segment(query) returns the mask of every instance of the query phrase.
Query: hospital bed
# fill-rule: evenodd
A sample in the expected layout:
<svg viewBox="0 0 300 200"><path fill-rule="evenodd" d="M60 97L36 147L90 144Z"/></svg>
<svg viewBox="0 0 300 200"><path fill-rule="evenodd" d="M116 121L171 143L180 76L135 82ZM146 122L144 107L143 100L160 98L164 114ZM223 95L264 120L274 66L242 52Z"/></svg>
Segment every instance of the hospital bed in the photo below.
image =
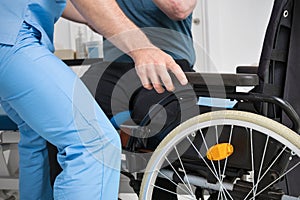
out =
<svg viewBox="0 0 300 200"><path fill-rule="evenodd" d="M19 134L18 129L15 123L11 121L3 110L1 106L0 107L0 164L0 199L17 199L18 193L17 193L19 181L18 178L18 168L19 164L18 163L19 159L18 149L17 147L19 139Z"/></svg>

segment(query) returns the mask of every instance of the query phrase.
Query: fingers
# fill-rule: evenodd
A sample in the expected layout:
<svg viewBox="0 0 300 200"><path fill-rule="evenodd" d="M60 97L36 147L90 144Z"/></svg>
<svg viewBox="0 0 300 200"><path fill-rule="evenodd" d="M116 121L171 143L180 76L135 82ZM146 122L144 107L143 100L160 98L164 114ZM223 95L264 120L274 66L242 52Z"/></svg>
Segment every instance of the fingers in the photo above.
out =
<svg viewBox="0 0 300 200"><path fill-rule="evenodd" d="M135 57L135 68L143 86L147 89L155 89L159 93L164 92L164 86L168 91L172 91L175 89L171 78L169 73L172 72L182 85L184 85L188 82L186 77L180 66L176 64L172 57L158 49L146 49L138 52L140 55Z"/></svg>
<svg viewBox="0 0 300 200"><path fill-rule="evenodd" d="M161 66L158 70L158 74L160 75L160 79L162 83L168 91L172 91L176 89L175 88L173 84L172 80L168 71L167 72L167 67L165 66Z"/></svg>
<svg viewBox="0 0 300 200"><path fill-rule="evenodd" d="M162 85L160 81L160 77L161 79L162 75L163 74L157 73L157 69L158 69L160 68L159 65L158 68L157 67L157 66L153 66L154 67L149 68L149 77L151 82L153 86L156 91L156 92L161 93L162 93L166 90L162 87ZM172 86L169 86L169 89L172 90L173 90Z"/></svg>
<svg viewBox="0 0 300 200"><path fill-rule="evenodd" d="M141 65L136 65L135 67L137 74L138 75L143 86L145 88L149 90L151 90L153 88L151 82L149 81L147 71L145 66Z"/></svg>
<svg viewBox="0 0 300 200"><path fill-rule="evenodd" d="M169 91L173 91L175 88L169 73L169 71L172 72L182 85L184 85L188 82L184 73L178 65L174 62L175 63L169 63L169 65L148 64L142 65L136 65L136 70L139 77L142 83L143 87L144 87L149 90L154 88L158 93L160 93L164 92L164 88L163 85Z"/></svg>
<svg viewBox="0 0 300 200"><path fill-rule="evenodd" d="M153 64L146 64L142 65L135 65L137 73L141 81L144 88L149 89L149 90L153 88L159 93L160 93L164 92L164 88L163 88L159 77L161 76L160 72L158 72L157 68L161 67Z"/></svg>
<svg viewBox="0 0 300 200"><path fill-rule="evenodd" d="M181 67L172 60L171 63L170 63L167 65L169 70L172 72L179 81L182 84L180 85L185 85L189 82L188 81L185 74L182 70Z"/></svg>

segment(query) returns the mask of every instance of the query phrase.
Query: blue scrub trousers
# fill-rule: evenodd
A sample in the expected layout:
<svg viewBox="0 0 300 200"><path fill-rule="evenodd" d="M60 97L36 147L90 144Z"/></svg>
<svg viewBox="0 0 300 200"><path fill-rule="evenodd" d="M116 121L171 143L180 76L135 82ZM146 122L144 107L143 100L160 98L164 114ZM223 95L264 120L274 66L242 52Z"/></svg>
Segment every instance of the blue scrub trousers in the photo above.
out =
<svg viewBox="0 0 300 200"><path fill-rule="evenodd" d="M3 108L19 127L20 133L19 151L20 157L20 200L32 200L65 199L116 200L118 194L121 146L118 134L84 85L72 70L50 52L46 46L40 43L41 34L38 30L24 22L15 45L0 44L0 101ZM53 193L49 182L49 165L46 140L58 147L58 161L63 170L58 176L54 184Z"/></svg>

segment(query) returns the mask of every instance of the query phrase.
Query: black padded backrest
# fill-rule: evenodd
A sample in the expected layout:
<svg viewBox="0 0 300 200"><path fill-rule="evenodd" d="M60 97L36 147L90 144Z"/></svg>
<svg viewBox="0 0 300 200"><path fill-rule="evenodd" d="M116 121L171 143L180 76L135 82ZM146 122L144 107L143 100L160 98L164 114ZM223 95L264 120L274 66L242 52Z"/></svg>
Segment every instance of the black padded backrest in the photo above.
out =
<svg viewBox="0 0 300 200"><path fill-rule="evenodd" d="M300 15L299 0L275 0L270 20L267 28L258 70L258 74L260 79L260 85L255 89L261 92L270 95L280 97L289 102L294 108L299 116L300 112L300 106L298 102L300 101L300 91L298 88L300 84L300 78L297 77L300 73L300 46L299 41L300 35L299 31L300 23ZM267 110L268 115L275 118L279 116L286 125L290 126L290 122L285 115L281 113L280 109L269 106Z"/></svg>
<svg viewBox="0 0 300 200"><path fill-rule="evenodd" d="M291 4L294 0L275 0L274 3L272 12L266 32L264 40L263 47L258 70L258 74L260 78L261 88L259 88L265 92L271 93L275 93L275 91L271 89L271 85L275 85L278 87L282 87L282 80L273 79L274 68L281 70L276 72L280 75L280 79L284 79L285 74L280 74L285 72L284 68L287 62L286 56L288 53L288 46L290 38L290 22L292 18L291 12L288 13L290 14L286 17L283 16L284 11L288 9L291 10Z"/></svg>
<svg viewBox="0 0 300 200"><path fill-rule="evenodd" d="M292 105L296 112L300 115L300 1L298 0L294 0L292 25L290 38L290 42L288 58L286 74L285 85L284 90L283 99L287 101ZM283 123L288 125L291 123L288 119L284 114L283 116Z"/></svg>

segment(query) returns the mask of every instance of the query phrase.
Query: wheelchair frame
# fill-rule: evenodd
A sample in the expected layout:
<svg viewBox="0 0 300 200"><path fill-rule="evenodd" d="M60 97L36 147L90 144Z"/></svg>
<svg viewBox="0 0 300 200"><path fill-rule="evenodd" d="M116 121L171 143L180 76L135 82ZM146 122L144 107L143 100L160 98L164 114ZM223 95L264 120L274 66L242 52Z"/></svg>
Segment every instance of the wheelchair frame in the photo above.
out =
<svg viewBox="0 0 300 200"><path fill-rule="evenodd" d="M293 129L299 134L299 126L300 120L298 115L289 103L277 97L256 93L240 93L235 91L236 86L254 86L258 85L258 77L254 74L220 74L186 73L190 84L192 84L197 97L204 96L223 98L225 97L232 100L234 99L240 102L266 102L269 104L274 104L278 106L289 116L293 123ZM122 172L131 179L131 183L134 187L134 190L138 193L139 189L137 185L141 182L127 171L139 171L143 174L143 164L139 169L131 163L140 163L148 159L149 155L143 156L136 154L132 154L127 152L123 152L125 157L128 158L127 163L123 163L123 170L128 172ZM125 132L127 132L134 141L138 134L144 135L145 127L124 125L123 128L126 128ZM152 108L142 122L142 125L146 125L151 122L150 112L156 112L154 107ZM161 105L166 105L175 99L171 97L171 96L161 100L158 104ZM278 196L272 198L279 199L295 199L293 197L282 194L278 194ZM197 181L205 181L204 185L210 185L204 179L204 178L192 176L192 180ZM181 100L185 97L179 95L186 92L182 91L178 91L176 97ZM140 195L142 193L141 199L149 199L149 197L144 195L141 187ZM149 162L155 161L156 149ZM170 140L170 138L162 140L163 145L168 145L165 140ZM234 187L226 182L225 187ZM294 138L300 138L300 136L294 133ZM207 87L214 88L209 93ZM131 151L140 151L136 148L132 148ZM170 179L174 178L174 174L167 177ZM214 188L221 186L211 185L211 189ZM262 198L267 198L266 193ZM148 167L152 168L147 164L146 174ZM217 93L213 91L217 88ZM151 113L152 117L155 114ZM280 162L287 161L286 159ZM168 151L166 148L164 151ZM141 151L145 153L145 150ZM130 143L132 146L133 142ZM224 95L224 90L226 94Z"/></svg>
<svg viewBox="0 0 300 200"><path fill-rule="evenodd" d="M255 74L221 74L207 73L187 72L186 75L191 85L188 89L183 88L183 89L177 91L176 98L168 97L157 103L164 106L177 98L183 100L190 97L186 96L187 92L190 92L191 87L196 95L191 97L204 97L225 98L238 101L239 102L265 102L277 105L289 116L293 123L293 130L299 133L300 121L299 117L290 104L280 98L257 93L242 93L236 92L236 86L258 86L258 76ZM0 134L2 137L1 147L0 166L2 170L0 170L0 189L4 191L7 190L18 190L18 179L16 174L17 170L17 164L18 156L17 152L18 132L14 131L5 131ZM149 150L143 150L142 154L139 153L140 149L135 148L130 151L123 151L122 169L122 173L129 177L131 180L131 185L134 185L134 190L138 193L140 188L141 176L144 172L142 171L146 168L146 164L150 158L151 160L151 154ZM141 126L129 126L123 125L122 127L127 129L127 133L132 136L137 136L142 134L140 133L147 131L143 125L146 125L151 119L149 113L144 119ZM8 149L11 150L8 161L4 156L3 152ZM130 172L137 172L136 177ZM151 112L155 112L157 111L154 107ZM130 137L131 139L135 139L135 137Z"/></svg>

